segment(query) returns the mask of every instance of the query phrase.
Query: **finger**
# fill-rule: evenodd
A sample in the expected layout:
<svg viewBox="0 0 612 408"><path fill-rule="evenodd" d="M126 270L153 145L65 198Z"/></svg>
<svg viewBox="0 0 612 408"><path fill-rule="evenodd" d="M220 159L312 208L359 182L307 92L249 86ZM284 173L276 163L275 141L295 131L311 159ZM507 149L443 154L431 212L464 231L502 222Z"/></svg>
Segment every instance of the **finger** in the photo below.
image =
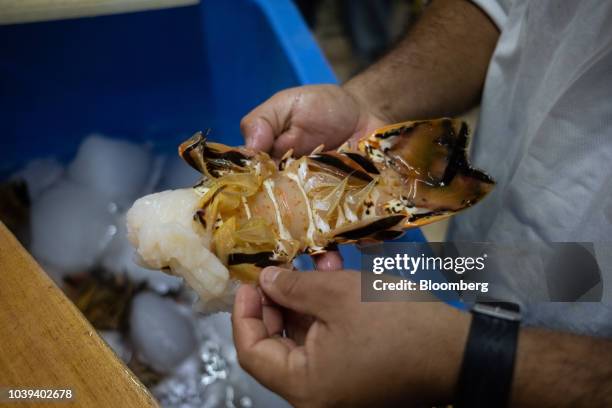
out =
<svg viewBox="0 0 612 408"><path fill-rule="evenodd" d="M280 307L266 296L261 287L257 286L256 289L261 298L262 310L262 318L269 336L281 336L285 325L284 322L283 312Z"/></svg>
<svg viewBox="0 0 612 408"><path fill-rule="evenodd" d="M341 254L337 251L329 251L323 254L314 256L313 259L317 270L322 271L332 271L339 270L343 268L343 260Z"/></svg>
<svg viewBox="0 0 612 408"><path fill-rule="evenodd" d="M232 318L233 335L239 361L243 368L250 373L266 386L281 394L288 393L286 379L290 374L296 375L295 370L305 366L305 355L303 349L295 346L292 342L276 337L269 337L262 318L263 314L261 302L261 297L253 285L241 285L237 293ZM288 368L292 367L293 372Z"/></svg>
<svg viewBox="0 0 612 408"><path fill-rule="evenodd" d="M304 155L310 154L313 148L306 149L304 145L313 143L312 137L306 137L306 134L299 128L293 125L291 127L276 137L272 149L271 153L273 157L281 157L290 149L294 149L294 154L298 157Z"/></svg>
<svg viewBox="0 0 612 408"><path fill-rule="evenodd" d="M277 336L276 338L280 341L286 344L290 350L292 350L297 347L297 344L295 340L289 337Z"/></svg>
<svg viewBox="0 0 612 408"><path fill-rule="evenodd" d="M328 274L315 271L307 273L283 269L276 267L267 267L261 271L259 282L267 296L280 305L300 313L311 315L324 320L329 316L329 311L333 310L333 303L337 301L342 293L337 282L332 281Z"/></svg>
<svg viewBox="0 0 612 408"><path fill-rule="evenodd" d="M265 119L261 117L249 118L247 115L241 122L240 127L245 140L245 147L258 151L270 152L274 143L275 136L275 132L271 124Z"/></svg>
<svg viewBox="0 0 612 408"><path fill-rule="evenodd" d="M235 341L239 341L246 346L251 346L257 342L269 336L262 319L263 312L262 309L261 297L254 285L244 284L239 287L236 294L232 317L233 323L239 322L242 328L247 330L243 330L238 333L234 332L234 336L239 335L239 339L235 337Z"/></svg>
<svg viewBox="0 0 612 408"><path fill-rule="evenodd" d="M255 150L270 152L274 144L275 139L282 134L290 118L291 106L291 98L288 92L284 91L276 94L247 114L241 121L240 125L245 141L246 146Z"/></svg>
<svg viewBox="0 0 612 408"><path fill-rule="evenodd" d="M262 319L266 328L267 332L269 336L281 336L284 328L284 321L282 312L278 306L262 305Z"/></svg>
<svg viewBox="0 0 612 408"><path fill-rule="evenodd" d="M301 314L288 309L283 309L283 320L285 323L287 337L294 341L298 345L303 345L305 342L306 336L311 326L315 320L312 316Z"/></svg>

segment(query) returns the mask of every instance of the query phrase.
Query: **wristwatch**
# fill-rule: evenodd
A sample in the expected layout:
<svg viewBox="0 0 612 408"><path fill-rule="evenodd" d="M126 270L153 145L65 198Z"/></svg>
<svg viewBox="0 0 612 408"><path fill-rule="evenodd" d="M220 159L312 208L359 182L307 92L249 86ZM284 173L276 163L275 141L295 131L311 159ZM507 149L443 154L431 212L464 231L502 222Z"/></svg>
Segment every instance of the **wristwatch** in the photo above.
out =
<svg viewBox="0 0 612 408"><path fill-rule="evenodd" d="M518 335L521 319L520 308L517 304L502 302L488 302L486 303L477 303L470 309L473 316L464 355L458 384L457 397L455 406L460 408L499 407L507 407L511 389Z"/></svg>

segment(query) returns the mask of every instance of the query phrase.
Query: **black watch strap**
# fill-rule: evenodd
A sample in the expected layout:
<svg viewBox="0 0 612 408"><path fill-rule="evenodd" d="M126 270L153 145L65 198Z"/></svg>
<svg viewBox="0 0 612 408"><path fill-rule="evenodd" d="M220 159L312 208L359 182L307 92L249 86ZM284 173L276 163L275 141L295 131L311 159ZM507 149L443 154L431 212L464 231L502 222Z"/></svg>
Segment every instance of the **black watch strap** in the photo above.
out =
<svg viewBox="0 0 612 408"><path fill-rule="evenodd" d="M520 311L517 305L509 303L477 303L472 310L473 317L464 355L459 381L455 406L459 408L500 407L507 407L511 389L520 320Z"/></svg>

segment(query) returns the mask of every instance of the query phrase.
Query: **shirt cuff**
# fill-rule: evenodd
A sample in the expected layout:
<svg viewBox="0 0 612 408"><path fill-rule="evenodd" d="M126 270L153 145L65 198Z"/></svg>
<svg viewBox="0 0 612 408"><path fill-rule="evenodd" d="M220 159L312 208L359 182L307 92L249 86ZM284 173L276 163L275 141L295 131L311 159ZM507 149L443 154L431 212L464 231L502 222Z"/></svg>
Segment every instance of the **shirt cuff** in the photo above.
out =
<svg viewBox="0 0 612 408"><path fill-rule="evenodd" d="M473 3L483 10L496 25L501 32L507 20L510 7L511 0L472 0L472 4Z"/></svg>

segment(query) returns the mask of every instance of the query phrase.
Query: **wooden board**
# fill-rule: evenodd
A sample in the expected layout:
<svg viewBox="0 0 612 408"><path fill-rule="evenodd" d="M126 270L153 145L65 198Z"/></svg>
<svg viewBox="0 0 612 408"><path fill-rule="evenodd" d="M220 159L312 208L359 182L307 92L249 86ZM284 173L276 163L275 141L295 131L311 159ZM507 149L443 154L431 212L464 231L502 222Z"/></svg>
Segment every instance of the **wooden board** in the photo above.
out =
<svg viewBox="0 0 612 408"><path fill-rule="evenodd" d="M85 17L149 10L197 4L199 0L0 0L0 24L10 24Z"/></svg>
<svg viewBox="0 0 612 408"><path fill-rule="evenodd" d="M18 405L38 407L50 405L57 407L69 406L90 407L157 407L157 403L148 391L133 374L115 355L78 310L53 282L1 222L0 224L0 391L6 395L6 388L26 388L71 389L74 394L72 401L58 403L25 402ZM4 403L0 400L0 406L12 406Z"/></svg>

